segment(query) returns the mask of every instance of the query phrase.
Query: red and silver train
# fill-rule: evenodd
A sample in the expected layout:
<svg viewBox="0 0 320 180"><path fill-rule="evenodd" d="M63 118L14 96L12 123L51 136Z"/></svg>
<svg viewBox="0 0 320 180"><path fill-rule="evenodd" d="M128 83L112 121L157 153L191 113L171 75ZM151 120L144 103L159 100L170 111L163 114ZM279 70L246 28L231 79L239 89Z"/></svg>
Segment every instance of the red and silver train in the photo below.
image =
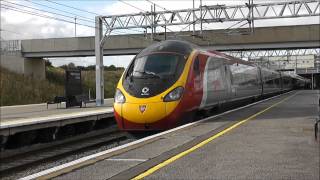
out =
<svg viewBox="0 0 320 180"><path fill-rule="evenodd" d="M126 69L118 83L115 95L114 110L115 117L118 125L121 130L130 131L138 131L161 130L172 128L184 123L192 113L212 108L219 105L246 99L253 99L262 96L291 90L294 86L304 80L287 74L256 66L252 63L235 58L216 51L207 51L187 42L175 40L169 40L154 44L141 51L132 61L127 69Z"/></svg>

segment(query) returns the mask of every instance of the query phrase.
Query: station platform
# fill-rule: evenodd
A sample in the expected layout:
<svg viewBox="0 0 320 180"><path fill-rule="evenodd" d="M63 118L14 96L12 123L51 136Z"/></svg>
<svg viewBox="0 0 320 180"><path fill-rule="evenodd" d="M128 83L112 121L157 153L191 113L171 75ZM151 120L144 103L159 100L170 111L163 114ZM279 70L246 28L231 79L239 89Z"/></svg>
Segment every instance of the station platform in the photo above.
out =
<svg viewBox="0 0 320 180"><path fill-rule="evenodd" d="M142 178L149 179L311 179L319 179L319 141L314 140L314 124L318 116L318 108L319 90L294 91L240 109L231 111L165 132L152 138L148 138L137 143L100 153L57 167L29 176L24 179L36 178L73 179L128 179L133 178L138 179Z"/></svg>
<svg viewBox="0 0 320 180"><path fill-rule="evenodd" d="M65 108L65 104L59 105L53 104L47 105L46 103L38 104L24 105L12 106L8 106L0 107L0 119L1 117L0 126L0 135L6 136L10 134L22 131L30 130L36 128L56 126L56 123L60 123L65 120L64 124L72 123L76 118L78 120L75 122L87 121L89 117L98 116L102 118L105 117L113 116L113 110L112 106L113 102L113 99L105 99L105 105L101 107L96 107L94 103L88 103L87 107L79 108L80 107L69 108ZM72 119L72 121L67 122L67 121Z"/></svg>

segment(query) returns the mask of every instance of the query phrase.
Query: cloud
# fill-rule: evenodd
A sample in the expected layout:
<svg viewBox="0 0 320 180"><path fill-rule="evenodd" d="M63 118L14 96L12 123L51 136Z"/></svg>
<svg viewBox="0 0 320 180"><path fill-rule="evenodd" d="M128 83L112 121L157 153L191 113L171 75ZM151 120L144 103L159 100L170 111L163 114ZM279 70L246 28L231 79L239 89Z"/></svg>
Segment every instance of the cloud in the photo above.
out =
<svg viewBox="0 0 320 180"><path fill-rule="evenodd" d="M2 39L6 40L17 39L30 39L49 38L66 37L70 37L74 36L75 27L73 23L75 21L71 18L61 17L48 13L34 10L26 7L41 9L41 8L25 3L22 1L11 1L7 3L1 1L1 6L4 6L1 9L1 35ZM87 36L94 35L94 28L84 27L86 26L77 25L77 36ZM94 18L92 18L93 23L77 21L79 23L94 26ZM60 20L48 19L51 18L56 18L63 19L68 22L58 21ZM32 15L27 13L26 10L30 13L36 13L39 15ZM24 11L24 13L11 10L15 7L14 9L20 11ZM16 6L16 4L19 4L27 7ZM9 9L4 9L8 7L8 5L12 7ZM42 16L46 16L50 18L39 17ZM14 2L15 4L9 4Z"/></svg>

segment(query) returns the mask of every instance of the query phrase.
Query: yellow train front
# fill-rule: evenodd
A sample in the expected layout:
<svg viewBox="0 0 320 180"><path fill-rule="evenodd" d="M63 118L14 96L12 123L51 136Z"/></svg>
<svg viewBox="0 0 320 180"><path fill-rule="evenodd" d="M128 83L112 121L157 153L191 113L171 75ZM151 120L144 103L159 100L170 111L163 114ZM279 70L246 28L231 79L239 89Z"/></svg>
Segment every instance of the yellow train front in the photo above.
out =
<svg viewBox="0 0 320 180"><path fill-rule="evenodd" d="M191 60L193 56L194 50L193 45L184 42L171 40L155 44L141 51L132 61L122 76L118 83L115 95L114 112L118 126L121 130L132 131L161 130L168 129L176 126L180 123L179 121L186 110L186 105L191 103L183 99L185 89L185 85L188 78Z"/></svg>

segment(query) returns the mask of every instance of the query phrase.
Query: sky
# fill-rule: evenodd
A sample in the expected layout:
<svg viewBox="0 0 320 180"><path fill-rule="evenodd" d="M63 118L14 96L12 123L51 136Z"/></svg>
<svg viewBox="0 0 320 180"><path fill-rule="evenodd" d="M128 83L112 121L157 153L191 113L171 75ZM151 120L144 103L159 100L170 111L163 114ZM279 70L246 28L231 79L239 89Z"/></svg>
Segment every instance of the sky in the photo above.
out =
<svg viewBox="0 0 320 180"><path fill-rule="evenodd" d="M159 0L71 0L1 0L1 29L0 33L1 40L24 39L33 39L50 38L90 36L94 36L94 17L97 15L109 15L135 13L141 12L141 10L148 11L151 7L151 1L157 4L157 10L163 10L160 7L170 10L192 8L192 0L170 0L172 1ZM258 21L255 22L256 27L267 26L293 25L302 24L319 24L319 17L306 17L308 18L286 19L278 19ZM76 57L74 58L56 58L50 59L55 66L59 66L68 63L72 62L77 65L87 66L95 63L95 57ZM108 56L104 58L104 65L112 65L126 67L134 56ZM224 0L203 0L202 5L215 5L219 4L232 5L244 5L248 0L236 0L232 1ZM217 23L206 25L206 29L224 29L235 23L232 23ZM140 32L129 30L124 30L120 31L116 31L117 34L136 33ZM181 29L180 25L175 27L170 27L171 30L178 31ZM259 0L255 0L254 3L264 3L273 1ZM195 0L195 7L199 7L200 1ZM78 25L74 26L75 18Z"/></svg>

